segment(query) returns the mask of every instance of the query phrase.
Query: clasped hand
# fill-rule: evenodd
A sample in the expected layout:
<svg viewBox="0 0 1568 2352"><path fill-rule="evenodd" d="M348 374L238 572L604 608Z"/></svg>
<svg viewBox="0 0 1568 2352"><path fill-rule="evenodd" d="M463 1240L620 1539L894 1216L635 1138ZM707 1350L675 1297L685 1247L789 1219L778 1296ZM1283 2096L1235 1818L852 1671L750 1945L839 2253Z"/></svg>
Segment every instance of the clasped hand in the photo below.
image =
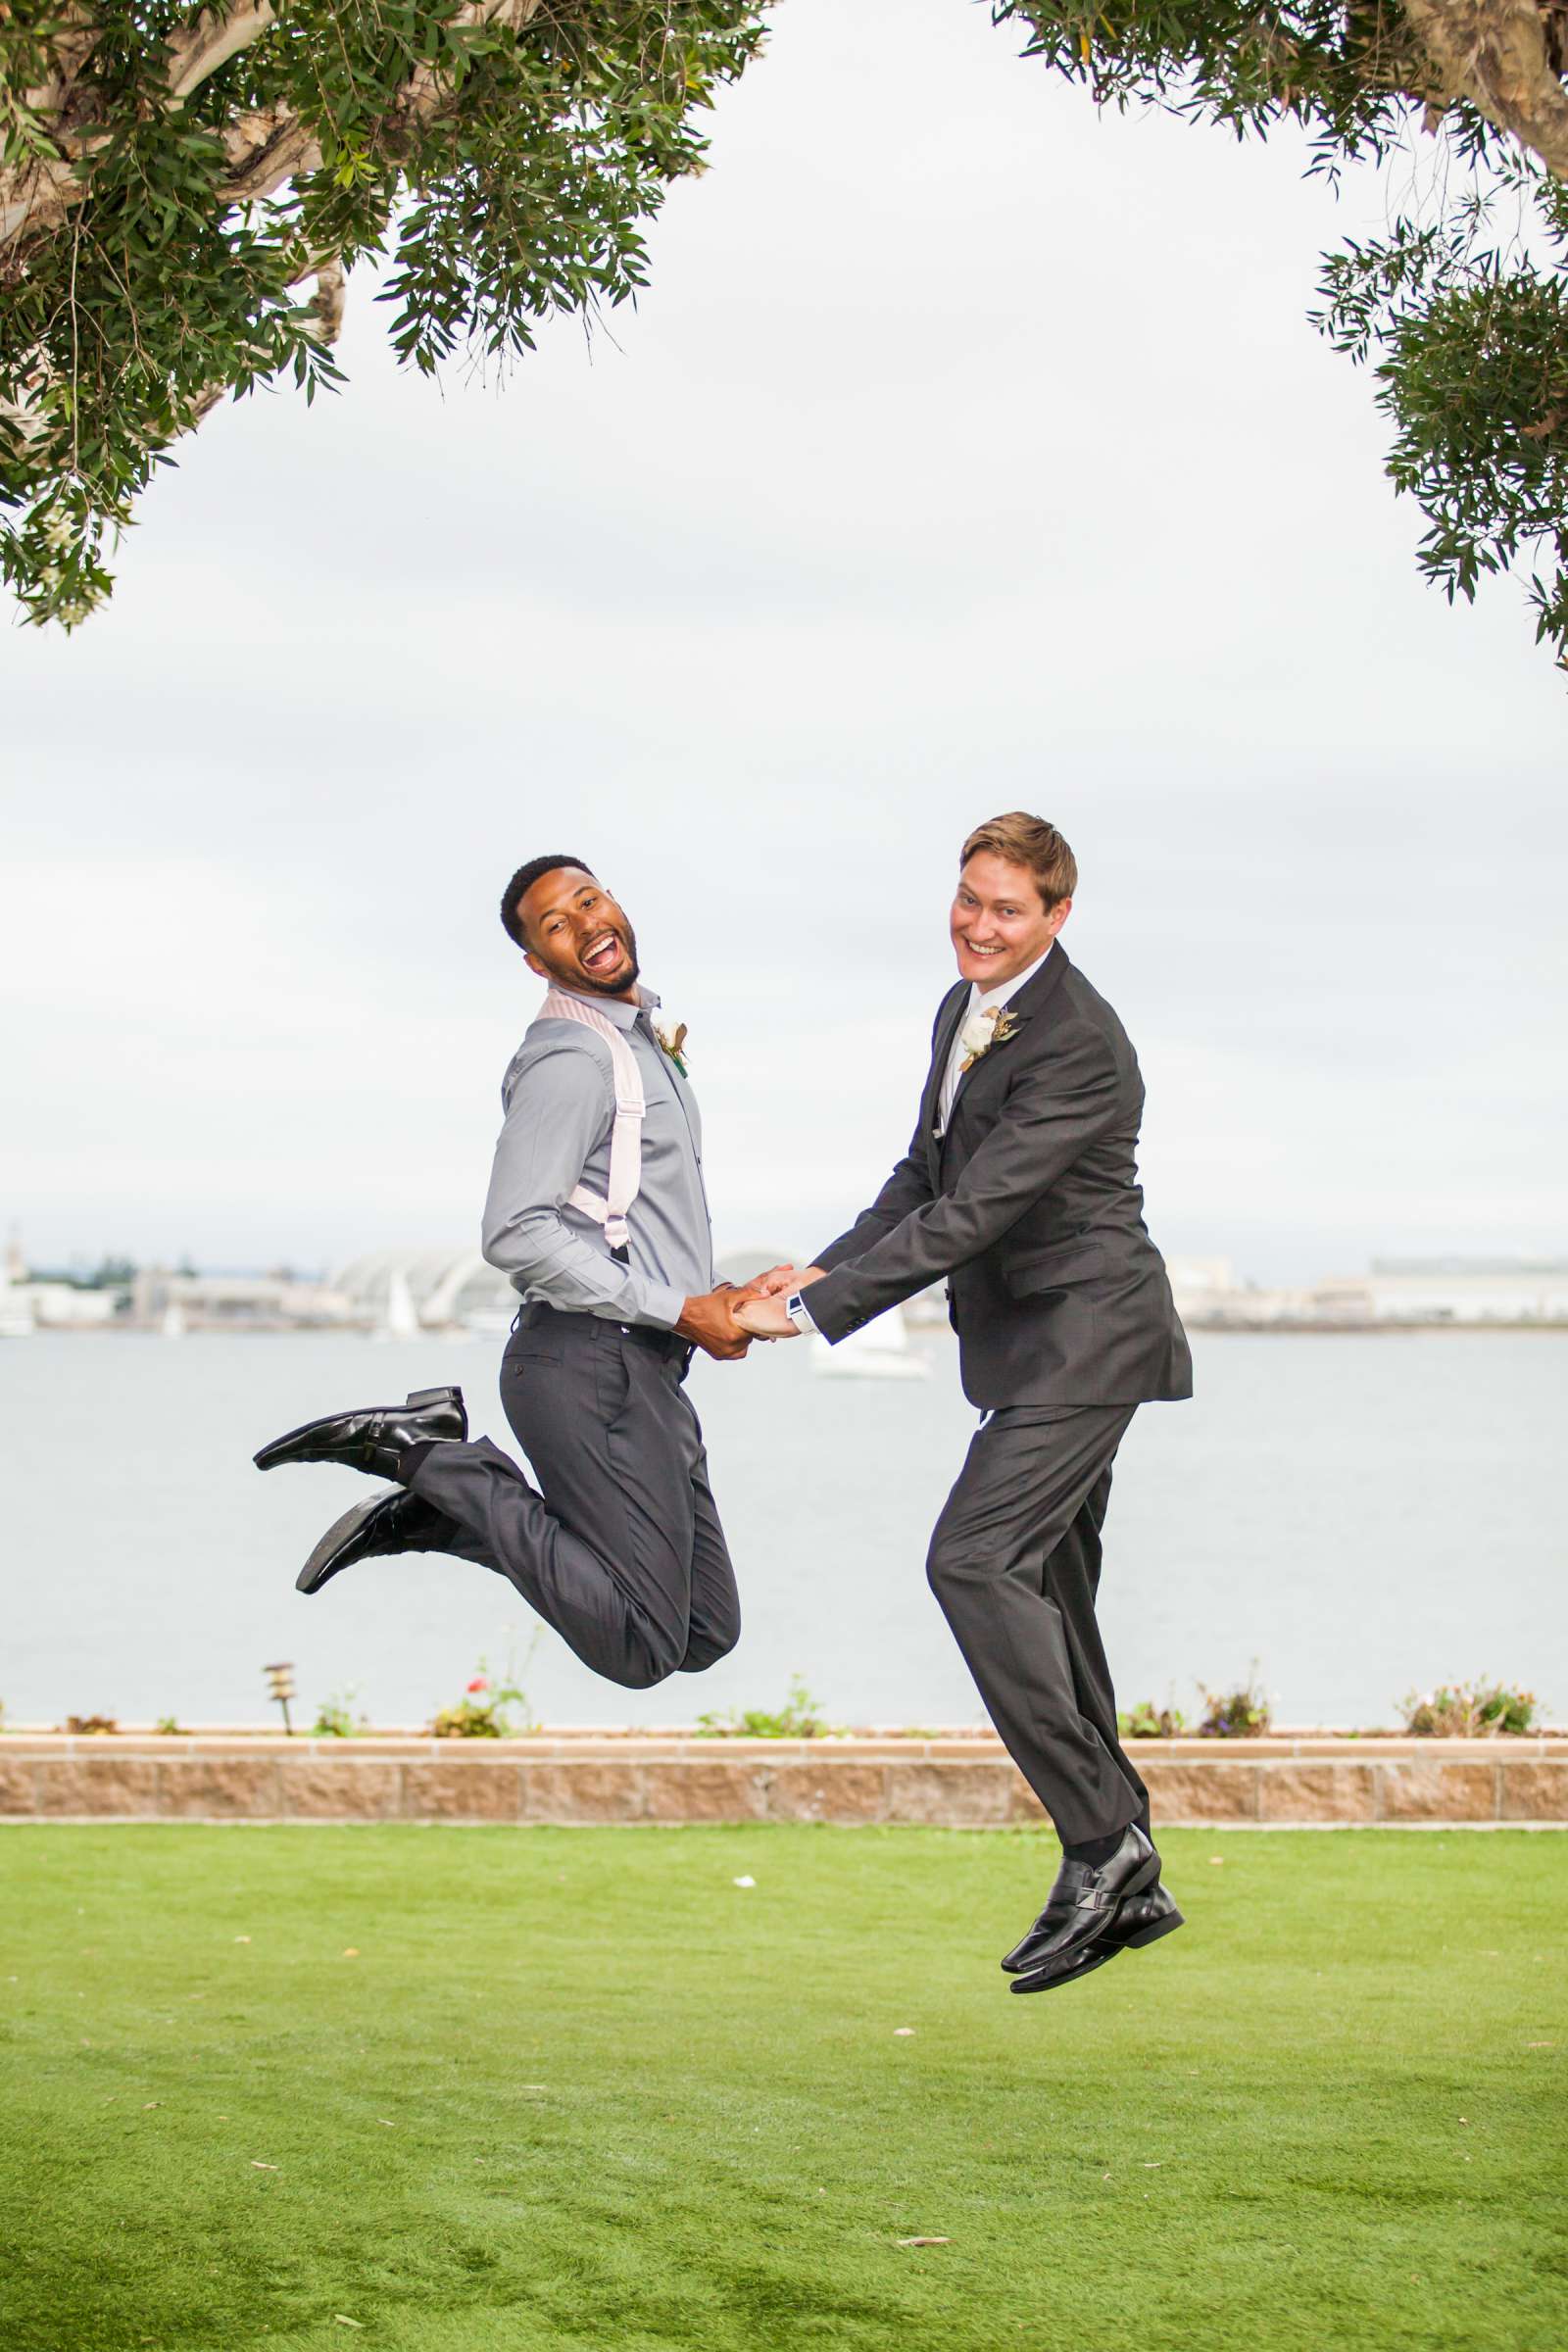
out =
<svg viewBox="0 0 1568 2352"><path fill-rule="evenodd" d="M802 1269L785 1263L763 1271L742 1286L724 1286L706 1296L688 1298L675 1330L719 1361L743 1358L753 1339L772 1340L797 1336L796 1326L785 1309L782 1296L819 1278L824 1269L813 1266Z"/></svg>

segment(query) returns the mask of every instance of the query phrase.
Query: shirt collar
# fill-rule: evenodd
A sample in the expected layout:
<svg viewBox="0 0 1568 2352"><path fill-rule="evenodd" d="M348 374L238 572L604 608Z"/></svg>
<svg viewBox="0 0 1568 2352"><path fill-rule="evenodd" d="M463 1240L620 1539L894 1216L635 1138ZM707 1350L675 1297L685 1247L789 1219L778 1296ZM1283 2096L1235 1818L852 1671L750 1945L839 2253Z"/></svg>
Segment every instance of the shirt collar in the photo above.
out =
<svg viewBox="0 0 1568 2352"><path fill-rule="evenodd" d="M1041 969L1052 952L1054 941L1034 963L1013 978L987 992L981 992L977 982L971 982L969 1009L970 1013L1003 1005L1026 986Z"/></svg>
<svg viewBox="0 0 1568 2352"><path fill-rule="evenodd" d="M592 1007L619 1029L631 1030L641 1010L650 1014L660 1006L661 999L656 993L639 984L639 1004L634 1005L621 1000L569 989L559 982L552 982L561 993Z"/></svg>

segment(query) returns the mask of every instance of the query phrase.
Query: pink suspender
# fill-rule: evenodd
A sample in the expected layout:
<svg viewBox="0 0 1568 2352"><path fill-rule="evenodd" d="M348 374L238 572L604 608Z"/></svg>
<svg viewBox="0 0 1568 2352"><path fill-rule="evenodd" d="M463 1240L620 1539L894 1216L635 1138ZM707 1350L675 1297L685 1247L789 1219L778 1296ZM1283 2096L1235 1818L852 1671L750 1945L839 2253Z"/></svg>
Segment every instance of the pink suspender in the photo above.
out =
<svg viewBox="0 0 1568 2352"><path fill-rule="evenodd" d="M578 999L551 987L538 1017L571 1020L593 1030L605 1039L611 1050L615 1101L607 1198L599 1197L580 1184L567 1196L567 1203L600 1223L612 1250L625 1249L629 1238L626 1216L640 1189L641 1155L641 1124L646 1112L646 1100L636 1058L620 1030L605 1014Z"/></svg>

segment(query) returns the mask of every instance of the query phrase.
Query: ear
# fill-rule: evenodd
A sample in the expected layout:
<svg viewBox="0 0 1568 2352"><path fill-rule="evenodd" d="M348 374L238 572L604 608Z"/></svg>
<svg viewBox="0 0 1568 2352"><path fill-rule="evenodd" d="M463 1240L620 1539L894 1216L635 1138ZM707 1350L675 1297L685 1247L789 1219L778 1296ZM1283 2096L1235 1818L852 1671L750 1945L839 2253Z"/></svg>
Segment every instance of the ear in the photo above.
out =
<svg viewBox="0 0 1568 2352"><path fill-rule="evenodd" d="M524 956L527 966L537 975L548 980L552 977L547 967L534 953L525 949Z"/></svg>
<svg viewBox="0 0 1568 2352"><path fill-rule="evenodd" d="M1063 898L1052 908L1048 919L1051 925L1051 937L1054 939L1072 911L1073 902L1071 898Z"/></svg>

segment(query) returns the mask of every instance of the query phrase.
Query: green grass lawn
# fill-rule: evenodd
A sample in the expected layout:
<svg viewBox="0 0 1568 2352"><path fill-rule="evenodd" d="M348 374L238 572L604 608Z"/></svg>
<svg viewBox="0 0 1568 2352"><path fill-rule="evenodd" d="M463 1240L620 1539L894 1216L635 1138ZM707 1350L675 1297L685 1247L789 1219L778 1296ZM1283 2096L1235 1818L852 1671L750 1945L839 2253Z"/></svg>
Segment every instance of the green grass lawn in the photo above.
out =
<svg viewBox="0 0 1568 2352"><path fill-rule="evenodd" d="M7 2352L378 2346L396 2352L838 2346L922 2351L1339 2352L1360 2346L1559 2352L1568 2339L1563 2186L1567 1838L1531 1834L1168 1834L1165 1867L1189 1927L1054 1996L1009 1998L995 1961L1033 1912L1056 1857L1045 1835L772 1828L672 1831L24 1826L0 1833L0 2345Z"/></svg>

